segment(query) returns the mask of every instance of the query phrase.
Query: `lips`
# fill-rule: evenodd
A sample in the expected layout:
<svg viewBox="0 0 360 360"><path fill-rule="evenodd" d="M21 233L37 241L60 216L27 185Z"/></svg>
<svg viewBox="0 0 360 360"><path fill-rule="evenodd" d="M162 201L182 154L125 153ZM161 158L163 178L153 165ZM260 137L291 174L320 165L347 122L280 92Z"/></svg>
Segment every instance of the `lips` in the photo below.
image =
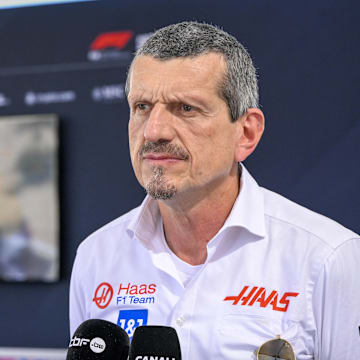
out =
<svg viewBox="0 0 360 360"><path fill-rule="evenodd" d="M166 154L146 154L142 156L144 160L161 161L174 161L183 160L185 159L174 155Z"/></svg>

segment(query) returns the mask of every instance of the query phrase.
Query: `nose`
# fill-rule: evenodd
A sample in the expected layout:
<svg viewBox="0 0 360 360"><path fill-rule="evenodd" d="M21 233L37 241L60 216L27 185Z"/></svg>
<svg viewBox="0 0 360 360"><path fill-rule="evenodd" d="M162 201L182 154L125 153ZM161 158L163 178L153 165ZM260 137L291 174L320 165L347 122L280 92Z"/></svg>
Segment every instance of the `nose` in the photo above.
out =
<svg viewBox="0 0 360 360"><path fill-rule="evenodd" d="M147 120L146 125L144 131L144 136L145 140L151 142L164 141L168 142L172 140L175 133L172 122L172 115L170 111L166 107L166 105L158 103L154 105Z"/></svg>

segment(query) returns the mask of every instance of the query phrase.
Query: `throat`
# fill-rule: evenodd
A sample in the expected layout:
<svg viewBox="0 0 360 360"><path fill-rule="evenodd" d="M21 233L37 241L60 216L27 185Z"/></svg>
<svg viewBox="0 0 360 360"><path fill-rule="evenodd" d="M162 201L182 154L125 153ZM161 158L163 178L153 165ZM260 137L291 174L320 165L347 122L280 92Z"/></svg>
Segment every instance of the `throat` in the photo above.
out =
<svg viewBox="0 0 360 360"><path fill-rule="evenodd" d="M188 264L195 266L203 264L207 258L207 245L222 227L225 220L220 222L216 218L206 219L204 217L196 218L189 218L185 216L170 217L164 216L163 221L164 236L167 244L171 251L180 259Z"/></svg>
<svg viewBox="0 0 360 360"><path fill-rule="evenodd" d="M207 258L207 245L216 235L223 226L232 209L240 190L240 180L238 176L232 176L226 186L219 188L205 196L201 196L197 199L195 193L192 201L188 199L185 201L178 196L174 199L169 201L158 201L159 208L163 224L164 233L166 241L171 251L182 260L191 265L199 265L204 263Z"/></svg>

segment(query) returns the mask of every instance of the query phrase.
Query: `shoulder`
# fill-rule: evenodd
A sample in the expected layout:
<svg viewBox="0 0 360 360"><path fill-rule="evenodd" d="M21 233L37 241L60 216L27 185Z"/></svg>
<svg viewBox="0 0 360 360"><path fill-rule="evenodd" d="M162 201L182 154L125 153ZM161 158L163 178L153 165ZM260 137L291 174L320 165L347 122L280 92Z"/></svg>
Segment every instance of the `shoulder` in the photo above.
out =
<svg viewBox="0 0 360 360"><path fill-rule="evenodd" d="M289 227L297 231L318 239L326 246L335 249L349 240L359 238L359 235L350 230L333 220L325 216L308 209L276 193L261 187L264 197L264 208L265 216L272 222L283 227Z"/></svg>

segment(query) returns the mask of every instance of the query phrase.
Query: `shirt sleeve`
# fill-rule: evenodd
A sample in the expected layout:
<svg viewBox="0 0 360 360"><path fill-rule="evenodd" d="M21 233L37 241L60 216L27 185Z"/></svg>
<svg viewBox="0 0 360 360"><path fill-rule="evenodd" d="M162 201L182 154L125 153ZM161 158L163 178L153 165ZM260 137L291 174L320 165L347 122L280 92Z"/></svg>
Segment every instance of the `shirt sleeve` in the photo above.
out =
<svg viewBox="0 0 360 360"><path fill-rule="evenodd" d="M335 249L329 257L319 275L318 281L315 285L313 303L315 320L317 329L315 349L315 360L352 360L360 355L360 336L359 332L360 320L360 280L359 271L360 267L359 263L360 259L360 238L348 240Z"/></svg>
<svg viewBox="0 0 360 360"><path fill-rule="evenodd" d="M70 336L71 338L77 328L82 322L86 320L85 298L84 291L83 286L82 288L83 283L81 280L81 267L79 255L77 255L75 259L72 271L71 279L70 284L69 309L70 329Z"/></svg>

